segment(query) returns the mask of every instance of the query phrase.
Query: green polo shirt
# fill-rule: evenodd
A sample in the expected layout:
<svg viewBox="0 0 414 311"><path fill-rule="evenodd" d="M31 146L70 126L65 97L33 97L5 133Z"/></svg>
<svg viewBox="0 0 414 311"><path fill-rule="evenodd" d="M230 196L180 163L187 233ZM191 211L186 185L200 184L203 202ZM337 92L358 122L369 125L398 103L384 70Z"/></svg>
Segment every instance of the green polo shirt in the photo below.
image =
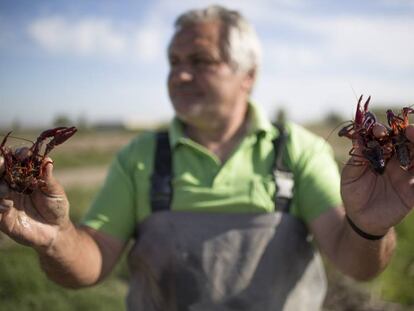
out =
<svg viewBox="0 0 414 311"><path fill-rule="evenodd" d="M271 212L275 210L274 202L275 186L272 175L274 153L272 141L279 133L263 115L257 106L250 104L249 109L250 126L247 134L230 156L224 163L204 147L185 136L182 123L177 119L172 120L169 130L173 159L173 199L171 209L176 211L243 213ZM83 224L124 240L130 239L137 225L150 215L150 179L154 164L155 132L147 132L138 136L119 152L111 165L106 181L83 220ZM339 184L340 180L338 169L333 159L331 148L325 141L299 126L289 122L286 126L289 135L284 156L285 164L294 172L295 186L291 209L292 213L307 223L328 209L341 204Z"/></svg>

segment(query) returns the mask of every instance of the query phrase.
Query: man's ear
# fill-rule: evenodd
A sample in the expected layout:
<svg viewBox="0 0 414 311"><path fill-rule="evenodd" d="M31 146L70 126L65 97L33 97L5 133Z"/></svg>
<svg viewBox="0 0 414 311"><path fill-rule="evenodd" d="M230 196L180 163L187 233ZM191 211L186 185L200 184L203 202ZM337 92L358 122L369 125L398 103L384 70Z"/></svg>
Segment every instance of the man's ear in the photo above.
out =
<svg viewBox="0 0 414 311"><path fill-rule="evenodd" d="M243 81L242 85L244 89L246 89L249 94L251 93L252 89L256 79L256 69L250 69L245 75L244 81Z"/></svg>

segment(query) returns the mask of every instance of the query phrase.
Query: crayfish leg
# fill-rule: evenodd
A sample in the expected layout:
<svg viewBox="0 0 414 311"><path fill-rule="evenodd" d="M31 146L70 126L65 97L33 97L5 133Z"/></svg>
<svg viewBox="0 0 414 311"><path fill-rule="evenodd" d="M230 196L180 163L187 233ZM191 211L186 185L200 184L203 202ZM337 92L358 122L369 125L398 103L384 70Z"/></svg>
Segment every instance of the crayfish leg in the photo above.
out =
<svg viewBox="0 0 414 311"><path fill-rule="evenodd" d="M3 147L4 147L6 142L8 138L12 132L13 131L11 131L7 133L2 141L2 143L0 145L0 149L2 152L3 154Z"/></svg>
<svg viewBox="0 0 414 311"><path fill-rule="evenodd" d="M370 162L362 155L361 154L356 152L357 147L353 147L349 150L348 154L352 157L348 162L348 165L359 166L363 166Z"/></svg>

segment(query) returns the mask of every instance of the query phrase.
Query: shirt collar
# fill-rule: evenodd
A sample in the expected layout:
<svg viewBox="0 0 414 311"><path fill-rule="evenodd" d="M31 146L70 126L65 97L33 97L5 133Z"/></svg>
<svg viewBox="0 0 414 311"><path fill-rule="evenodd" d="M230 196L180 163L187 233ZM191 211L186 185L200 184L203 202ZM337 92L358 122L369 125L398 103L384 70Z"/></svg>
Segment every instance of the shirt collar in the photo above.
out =
<svg viewBox="0 0 414 311"><path fill-rule="evenodd" d="M271 123L260 107L251 101L249 101L248 106L248 111L250 124L249 129L248 135L256 134L259 135L270 135L271 137L275 137L277 130ZM171 146L174 147L180 143L186 142L188 139L184 132L184 124L175 116L169 126L170 142Z"/></svg>
<svg viewBox="0 0 414 311"><path fill-rule="evenodd" d="M255 134L261 133L265 133L274 132L274 127L271 123L269 119L265 114L259 105L256 104L252 102L249 102L249 109L248 114L249 112L250 126L249 132L250 134L257 133Z"/></svg>

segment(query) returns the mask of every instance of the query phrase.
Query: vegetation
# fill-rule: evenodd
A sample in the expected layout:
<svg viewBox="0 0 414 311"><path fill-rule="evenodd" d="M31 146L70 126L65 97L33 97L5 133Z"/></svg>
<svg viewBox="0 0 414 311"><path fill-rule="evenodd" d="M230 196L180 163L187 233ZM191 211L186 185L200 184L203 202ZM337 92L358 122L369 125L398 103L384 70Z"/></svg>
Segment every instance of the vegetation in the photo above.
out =
<svg viewBox="0 0 414 311"><path fill-rule="evenodd" d="M80 290L65 289L48 280L39 267L37 256L33 250L10 241L3 236L0 240L0 310L39 311L47 310L62 311L85 310L124 310L124 299L127 290L125 258L109 278L98 286ZM79 188L68 189L67 193L72 207L71 216L74 221L79 221L83 213L96 193L96 188Z"/></svg>
<svg viewBox="0 0 414 311"><path fill-rule="evenodd" d="M104 166L108 164L115 155L115 150L79 150L75 157L71 154L66 153L62 152L57 152L52 154L55 165L60 168L73 168L77 167L98 166Z"/></svg>
<svg viewBox="0 0 414 311"><path fill-rule="evenodd" d="M412 212L403 222L396 227L398 238L398 242L396 252L389 266L379 278L372 282L374 289L383 297L387 300L399 302L406 305L410 305L414 307L414 245L413 241L414 233L414 215Z"/></svg>
<svg viewBox="0 0 414 311"><path fill-rule="evenodd" d="M37 256L31 249L18 245L4 237L0 235L0 310L20 310L24 311L49 310L61 311L72 310L124 310L124 299L127 289L126 279L128 274L124 258L109 278L99 286L78 291L61 288L47 279L39 268ZM386 271L377 279L364 285L369 292L379 295L387 300L414 307L414 244L412 240L414 236L414 213L396 228L399 239L396 253ZM68 143L58 147L53 153L57 170L64 170L76 167L84 167L100 165L106 167L112 157L135 133L127 132L107 133L103 134L99 133L88 132L75 135ZM329 125L323 126L319 124L309 125L310 129L325 138L327 143L333 147L339 167L346 161L351 144L347 139L337 137L335 127L332 123L339 121L334 114L329 119ZM74 221L79 221L98 190L95 185L89 186L82 186L66 188L71 202L71 216ZM374 309L378 310L390 310L388 309Z"/></svg>
<svg viewBox="0 0 414 311"><path fill-rule="evenodd" d="M381 297L385 300L395 302L412 307L408 310L414 310L414 245L413 241L414 233L414 213L411 213L403 222L396 226L396 230L398 238L398 242L396 251L389 265L383 273L377 278L366 285L367 289L375 296ZM342 168L348 157L348 152L351 147L351 142L345 138L340 138L335 134L339 131L336 127L341 123L335 125L329 122L322 124L312 124L308 126L309 129L322 137L324 137L327 143L331 145L335 153L335 157L338 163L339 168Z"/></svg>

